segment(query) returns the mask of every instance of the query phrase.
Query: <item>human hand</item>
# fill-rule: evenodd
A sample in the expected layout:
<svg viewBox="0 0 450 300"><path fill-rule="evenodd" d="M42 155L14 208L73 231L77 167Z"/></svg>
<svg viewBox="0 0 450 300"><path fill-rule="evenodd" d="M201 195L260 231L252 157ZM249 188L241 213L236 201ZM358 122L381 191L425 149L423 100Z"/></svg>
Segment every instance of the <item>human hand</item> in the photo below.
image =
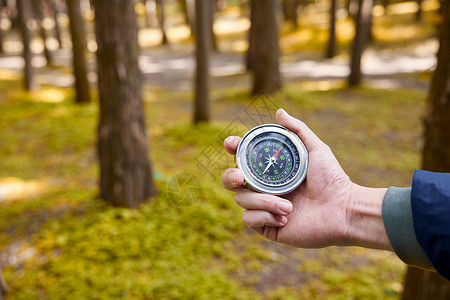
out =
<svg viewBox="0 0 450 300"><path fill-rule="evenodd" d="M287 114L284 110L280 109L276 114L277 123L291 130L299 136L307 148L309 155L309 164L306 179L297 189L290 193L282 196L277 196L251 191L243 186L244 179L239 169L229 169L224 172L222 179L223 187L236 192L235 197L236 203L245 209L242 217L245 224L258 233L271 240L291 246L305 248L318 248L333 245L357 245L382 249L391 250L381 216L381 205L386 189L372 189L359 186L352 182L343 170L329 147L324 143L302 122ZM228 137L224 143L226 150L231 154L235 154L240 137Z"/></svg>

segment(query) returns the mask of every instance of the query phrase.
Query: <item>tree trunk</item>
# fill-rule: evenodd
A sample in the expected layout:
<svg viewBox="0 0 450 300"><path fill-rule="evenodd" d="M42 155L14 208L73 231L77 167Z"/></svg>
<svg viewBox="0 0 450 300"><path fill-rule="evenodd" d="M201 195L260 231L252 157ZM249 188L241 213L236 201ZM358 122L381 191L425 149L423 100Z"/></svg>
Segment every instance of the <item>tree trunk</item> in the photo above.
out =
<svg viewBox="0 0 450 300"><path fill-rule="evenodd" d="M337 4L337 0L331 0L330 7L330 15L329 36L329 40L327 49L326 54L326 58L333 58L336 54L336 16Z"/></svg>
<svg viewBox="0 0 450 300"><path fill-rule="evenodd" d="M422 169L437 172L450 172L450 4L447 0L445 3L444 22L441 28L440 43L440 47L437 56L437 66L432 79L431 83L427 113L425 120L425 141L423 151L423 156ZM416 299L431 299L435 300L444 299L450 299L450 283L437 273L422 270L415 268L409 268L405 280L405 286L403 300Z"/></svg>
<svg viewBox="0 0 450 300"><path fill-rule="evenodd" d="M255 16L255 6L257 6L257 0L250 0L250 20L251 24L248 35L248 48L246 54L246 67L248 71L252 71L255 64L256 47L255 32L256 25Z"/></svg>
<svg viewBox="0 0 450 300"><path fill-rule="evenodd" d="M298 0L283 0L283 10L284 18L286 21L294 26L294 28L298 28L297 18L298 18L297 10L298 6L299 5Z"/></svg>
<svg viewBox="0 0 450 300"><path fill-rule="evenodd" d="M46 57L47 64L51 64L52 58L51 59L51 54L46 44L47 38L48 40L47 32L43 26L42 24L43 19L43 15L42 11L41 2L40 0L31 0L32 2L32 7L36 21L38 24L39 30L39 34L42 40L43 47L44 53L45 59Z"/></svg>
<svg viewBox="0 0 450 300"><path fill-rule="evenodd" d="M209 57L211 42L211 33L210 19L209 15L211 11L210 7L211 1L197 0L195 1L196 29L196 60L197 64L196 68L195 91L194 125L202 122L208 122L210 118L209 107Z"/></svg>
<svg viewBox="0 0 450 300"><path fill-rule="evenodd" d="M157 10L156 5L157 0L142 0L142 4L144 5L145 9L145 25L146 27L150 27L152 28L157 26L158 24L158 18L156 10Z"/></svg>
<svg viewBox="0 0 450 300"><path fill-rule="evenodd" d="M168 43L168 41L165 29L165 15L164 4L164 0L157 0L157 12L160 29L162 33L162 45L167 45Z"/></svg>
<svg viewBox="0 0 450 300"><path fill-rule="evenodd" d="M450 6L449 1L445 1L446 9L444 13L444 22L441 27L440 46L437 56L437 66L432 79L430 91L427 115L425 121L425 142L423 152L423 167L429 170L441 172L450 172Z"/></svg>
<svg viewBox="0 0 450 300"><path fill-rule="evenodd" d="M59 12L56 5L55 6L54 0L46 0L48 8L49 12L50 10L51 15L54 20L55 25L54 26L55 34L55 38L56 38L58 42L59 48L62 48L62 42L61 31L58 20L58 16L57 18Z"/></svg>
<svg viewBox="0 0 450 300"><path fill-rule="evenodd" d="M85 31L83 18L81 12L80 4L79 0L67 0L67 6L70 23L70 29L72 41L73 57L73 67L75 78L76 100L77 103L86 103L90 102L89 84L87 78L87 72L85 54L86 48Z"/></svg>
<svg viewBox="0 0 450 300"><path fill-rule="evenodd" d="M114 206L136 207L157 193L153 178L152 167L148 157L148 150L142 94L142 80L138 62L139 48L137 40L137 27L133 1L122 1L94 0L96 24L95 28L98 47L97 55L98 69L98 81L100 112L98 130L98 152L100 163L100 194L103 199Z"/></svg>
<svg viewBox="0 0 450 300"><path fill-rule="evenodd" d="M209 31L211 36L210 40L211 44L211 49L214 51L219 51L218 42L217 43L217 38L214 32L214 16L217 9L217 7L216 2L212 3L209 3L210 13L208 14L209 18L208 23L210 27Z"/></svg>
<svg viewBox="0 0 450 300"><path fill-rule="evenodd" d="M277 16L276 16L278 0L252 0L252 8L254 16L252 27L254 26L254 48L255 54L253 66L253 87L252 94L254 95L262 92L270 94L281 88L281 77L279 69L279 55L278 32Z"/></svg>
<svg viewBox="0 0 450 300"><path fill-rule="evenodd" d="M185 2L186 12L186 16L187 24L190 28L191 32L191 36L195 36L196 31L195 26L195 19L196 21L195 14L195 1L197 0L184 0Z"/></svg>
<svg viewBox="0 0 450 300"><path fill-rule="evenodd" d="M8 293L9 289L9 288L2 274L2 271L0 266L0 300L6 299L6 294Z"/></svg>
<svg viewBox="0 0 450 300"><path fill-rule="evenodd" d="M3 45L3 41L4 37L2 27L1 29L1 25L0 27L0 53L3 53L4 51ZM0 24L2 23L2 16L3 6L3 2L1 2L0 5Z"/></svg>
<svg viewBox="0 0 450 300"><path fill-rule="evenodd" d="M27 23L31 16L30 6L28 0L16 0L18 15L18 19L20 26L21 33L23 46L23 55L25 63L24 68L24 86L27 91L31 91L35 90L37 86L34 81L34 70L32 64L32 53L30 47L31 38L31 34L28 28Z"/></svg>
<svg viewBox="0 0 450 300"><path fill-rule="evenodd" d="M417 22L420 22L422 17L422 6L421 8L423 0L417 0L418 8L418 9L415 15L415 18Z"/></svg>
<svg viewBox="0 0 450 300"><path fill-rule="evenodd" d="M368 33L371 10L373 6L374 0L359 0L358 11L356 19L356 30L354 39L353 43L351 59L350 74L348 79L349 85L351 87L360 85L361 79L361 58L365 47L367 42Z"/></svg>

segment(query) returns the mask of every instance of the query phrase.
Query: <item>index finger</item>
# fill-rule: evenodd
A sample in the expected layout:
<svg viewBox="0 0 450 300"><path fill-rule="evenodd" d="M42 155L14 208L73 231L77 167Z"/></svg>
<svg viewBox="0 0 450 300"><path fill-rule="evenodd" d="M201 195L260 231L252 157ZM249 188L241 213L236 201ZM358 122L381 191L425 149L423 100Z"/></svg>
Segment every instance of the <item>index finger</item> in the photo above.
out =
<svg viewBox="0 0 450 300"><path fill-rule="evenodd" d="M235 154L239 143L241 139L240 137L236 136L228 136L224 141L224 145L227 152L234 155Z"/></svg>

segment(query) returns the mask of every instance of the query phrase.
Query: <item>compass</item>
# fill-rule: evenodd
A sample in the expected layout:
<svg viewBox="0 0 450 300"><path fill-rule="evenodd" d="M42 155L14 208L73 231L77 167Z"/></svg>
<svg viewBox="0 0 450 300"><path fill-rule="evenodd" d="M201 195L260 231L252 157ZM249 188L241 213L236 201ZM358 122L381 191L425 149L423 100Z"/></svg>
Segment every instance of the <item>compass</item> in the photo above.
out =
<svg viewBox="0 0 450 300"><path fill-rule="evenodd" d="M265 193L277 195L282 195L291 192L301 184L306 176L308 164L308 153L304 144L298 136L283 126L272 124L265 124L253 128L244 135L238 146L236 154L236 161L238 168L242 171L246 186L253 190Z"/></svg>

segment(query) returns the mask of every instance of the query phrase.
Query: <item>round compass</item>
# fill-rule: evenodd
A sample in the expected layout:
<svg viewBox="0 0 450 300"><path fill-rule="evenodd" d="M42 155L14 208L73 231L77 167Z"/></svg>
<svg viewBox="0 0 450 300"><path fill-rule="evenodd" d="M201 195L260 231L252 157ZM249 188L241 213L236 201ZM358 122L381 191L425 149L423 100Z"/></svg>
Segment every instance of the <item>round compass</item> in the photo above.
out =
<svg viewBox="0 0 450 300"><path fill-rule="evenodd" d="M308 154L305 146L298 136L289 130L282 126L273 124L266 124L255 127L246 133L241 140L238 146L236 154L236 161L238 168L242 171L246 184L249 188L260 192L278 195L289 193L300 185L305 178L308 165Z"/></svg>

